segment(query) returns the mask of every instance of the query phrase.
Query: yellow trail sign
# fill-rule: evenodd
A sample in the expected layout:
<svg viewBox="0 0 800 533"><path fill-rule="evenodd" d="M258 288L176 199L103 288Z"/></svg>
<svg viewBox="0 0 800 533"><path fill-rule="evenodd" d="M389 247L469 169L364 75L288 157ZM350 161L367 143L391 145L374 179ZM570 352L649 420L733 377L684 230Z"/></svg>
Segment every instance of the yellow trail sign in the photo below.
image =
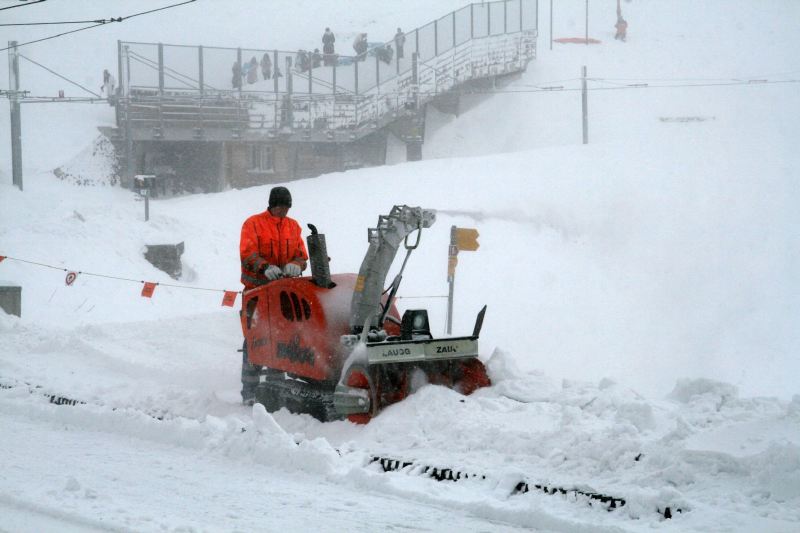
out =
<svg viewBox="0 0 800 533"><path fill-rule="evenodd" d="M454 237L454 243L457 247L459 251L475 251L480 247L477 239L479 235L477 229L471 228L455 228Z"/></svg>

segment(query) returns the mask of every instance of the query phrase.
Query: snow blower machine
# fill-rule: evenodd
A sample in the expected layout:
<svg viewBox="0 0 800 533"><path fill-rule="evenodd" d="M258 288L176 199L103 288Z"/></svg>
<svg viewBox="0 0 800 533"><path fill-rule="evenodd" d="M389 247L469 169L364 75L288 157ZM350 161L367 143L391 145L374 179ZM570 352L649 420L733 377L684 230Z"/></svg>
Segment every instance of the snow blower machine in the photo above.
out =
<svg viewBox="0 0 800 533"><path fill-rule="evenodd" d="M245 360L251 364L257 377L256 400L271 412L284 407L294 413L307 413L322 421L346 418L355 423L366 423L385 407L406 398L419 384L431 383L445 385L465 395L490 384L485 367L478 358L478 341L486 306L479 313L471 336L435 339L431 333L426 309L407 310L401 317L395 305L395 299L409 255L419 244L422 230L435 222L435 211L416 207L394 206L389 215L379 217L377 227L368 229L369 247L358 274L330 274L325 236L309 223L311 233L307 238L312 276L279 279L244 293L241 317L245 340L243 348ZM389 286L383 290L387 275L401 244L407 252L402 267ZM416 231L415 243L409 242Z"/></svg>

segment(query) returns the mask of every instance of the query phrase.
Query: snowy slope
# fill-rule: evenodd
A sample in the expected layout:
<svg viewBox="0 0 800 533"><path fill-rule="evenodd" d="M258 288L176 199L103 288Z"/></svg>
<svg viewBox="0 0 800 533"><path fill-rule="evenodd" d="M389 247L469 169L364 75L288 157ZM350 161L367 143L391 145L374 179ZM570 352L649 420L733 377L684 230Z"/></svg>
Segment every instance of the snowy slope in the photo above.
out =
<svg viewBox="0 0 800 533"><path fill-rule="evenodd" d="M190 287L158 287L153 299L140 298L141 283L80 274L72 287L64 286L64 271L8 260L0 262L0 279L23 286L23 318L0 315L0 527L11 531L178 530L352 530L733 531L796 531L800 523L800 332L800 236L797 84L762 84L610 90L590 92L590 145L580 145L580 92L525 92L472 96L459 118L433 114L426 133L425 161L333 174L289 184L296 201L291 215L325 232L334 272L355 272L366 248L365 230L396 202L435 208L440 214L409 263L401 290L401 307L428 307L437 334L443 330L447 243L450 225L479 228L481 249L459 257L454 333L469 331L479 307L489 305L480 345L494 384L466 398L442 387L426 386L364 427L241 406L238 402L241 333L236 310L220 307L221 293L197 289L238 289L237 237L243 218L264 208L269 186L153 201L148 224L134 195L109 184L107 160L92 146L97 126L114 119L109 107L25 106L25 192L10 187L10 168L0 175L0 254L72 270ZM615 1L591 2L592 35L604 41L596 47L548 45L548 28L540 24L539 57L509 91L557 85L575 89L580 66L586 64L597 88L639 83L674 85L736 79L788 80L800 73L800 59L792 53L800 7L790 0L769 2L661 0L622 2L630 26L627 44L612 40ZM260 2L202 2L182 8L180 31L172 30L169 18L139 19L31 46L30 57L51 59L88 84L113 60L116 39L258 46L267 28L278 46L293 49L314 44L301 38L329 24L343 38L362 29L389 37L396 26L414 27L461 4L411 2L380 8L367 1L339 5L309 1L273 3L290 17L252 17ZM486 475L486 479L437 484L414 469L385 475L368 460L374 454ZM184 277L176 282L143 260L144 244L185 242ZM511 495L521 480L624 498L627 505L610 513L579 498L533 492ZM554 37L583 33L583 0L556 2ZM98 177L82 186L45 172L60 165ZM36 6L3 12L14 21L59 14L52 0L50 15ZM86 2L69 17L98 16L98 2ZM53 406L46 395L67 396L86 404ZM52 93L59 86L24 72ZM136 2L117 2L114 9L137 11ZM216 30L230 25L241 43ZM36 38L40 30L27 29L17 40Z"/></svg>

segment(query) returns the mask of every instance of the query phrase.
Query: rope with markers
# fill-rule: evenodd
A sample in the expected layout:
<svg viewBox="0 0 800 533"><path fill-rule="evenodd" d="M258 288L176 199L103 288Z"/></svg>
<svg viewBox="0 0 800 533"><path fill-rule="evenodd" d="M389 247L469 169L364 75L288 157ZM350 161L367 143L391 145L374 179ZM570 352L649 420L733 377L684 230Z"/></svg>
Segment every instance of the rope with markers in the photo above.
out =
<svg viewBox="0 0 800 533"><path fill-rule="evenodd" d="M65 272L66 274L65 282L67 286L71 286L77 278L78 275L95 277L142 284L142 296L150 298L157 286L193 290L212 292L219 292L223 293L223 298L222 305L232 307L235 302L237 295L242 294L243 291L232 291L224 289L201 287L170 283L156 282L98 273L79 270L72 270L67 268L16 257L0 255L0 263L7 260ZM397 299L416 299L439 298L447 298L447 295L422 295L420 296L397 296Z"/></svg>
<svg viewBox="0 0 800 533"><path fill-rule="evenodd" d="M5 260L8 260L66 272L65 282L67 286L71 286L79 275L89 276L108 279L137 283L141 283L143 286L141 296L151 298L154 291L157 286L214 292L219 292L223 293L223 298L222 305L232 307L235 301L237 295L242 293L242 291L232 291L225 289L221 289L201 287L169 283L156 282L152 282L123 277L78 270L72 270L62 267L15 257L0 255L0 263Z"/></svg>

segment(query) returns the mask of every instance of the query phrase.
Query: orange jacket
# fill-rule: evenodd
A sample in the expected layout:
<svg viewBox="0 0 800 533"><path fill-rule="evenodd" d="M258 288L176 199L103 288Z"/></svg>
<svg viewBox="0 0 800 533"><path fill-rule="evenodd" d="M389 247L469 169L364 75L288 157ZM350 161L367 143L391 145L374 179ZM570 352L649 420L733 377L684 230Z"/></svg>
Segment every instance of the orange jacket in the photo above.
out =
<svg viewBox="0 0 800 533"><path fill-rule="evenodd" d="M299 225L294 219L287 217L282 218L273 216L268 210L250 217L245 221L242 227L240 243L241 275L241 280L247 290L265 284L269 281L263 275L264 268L269 265L275 265L282 268L285 264L292 262L297 263L304 270L308 256L305 245L301 236L301 229Z"/></svg>

